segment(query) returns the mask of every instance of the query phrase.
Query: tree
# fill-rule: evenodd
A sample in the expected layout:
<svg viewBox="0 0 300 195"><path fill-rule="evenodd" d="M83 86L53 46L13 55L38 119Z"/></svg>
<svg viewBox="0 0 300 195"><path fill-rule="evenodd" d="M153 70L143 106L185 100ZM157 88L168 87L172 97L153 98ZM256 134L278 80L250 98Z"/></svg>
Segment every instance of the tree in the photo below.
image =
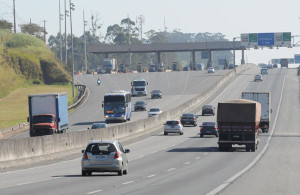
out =
<svg viewBox="0 0 300 195"><path fill-rule="evenodd" d="M32 35L43 40L44 38L44 33L47 34L48 34L43 27L40 26L34 23L29 23L27 24L22 24L20 25L21 29L21 32L24 33Z"/></svg>
<svg viewBox="0 0 300 195"><path fill-rule="evenodd" d="M100 28L101 30L102 24L100 22L100 14L97 12L91 12L90 25L90 29L91 35L99 41L102 37L101 33L100 32Z"/></svg>
<svg viewBox="0 0 300 195"><path fill-rule="evenodd" d="M13 24L5 20L0 20L0 29L4 29L9 30L11 31L13 27Z"/></svg>

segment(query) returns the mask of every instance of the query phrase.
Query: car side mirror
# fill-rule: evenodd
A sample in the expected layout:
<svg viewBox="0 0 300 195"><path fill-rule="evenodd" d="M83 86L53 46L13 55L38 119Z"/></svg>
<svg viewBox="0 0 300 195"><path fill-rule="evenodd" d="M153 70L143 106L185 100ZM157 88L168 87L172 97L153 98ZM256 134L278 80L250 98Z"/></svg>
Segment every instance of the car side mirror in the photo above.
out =
<svg viewBox="0 0 300 195"><path fill-rule="evenodd" d="M29 117L27 117L27 122L29 122Z"/></svg>
<svg viewBox="0 0 300 195"><path fill-rule="evenodd" d="M270 109L271 114L272 113L272 109Z"/></svg>
<svg viewBox="0 0 300 195"><path fill-rule="evenodd" d="M102 102L102 104L102 109L104 106Z"/></svg>
<svg viewBox="0 0 300 195"><path fill-rule="evenodd" d="M125 149L125 153L130 153L130 150L129 149Z"/></svg>
<svg viewBox="0 0 300 195"><path fill-rule="evenodd" d="M86 150L81 150L82 153L86 152L84 151Z"/></svg>
<svg viewBox="0 0 300 195"><path fill-rule="evenodd" d="M59 123L61 121L59 117L58 120Z"/></svg>
<svg viewBox="0 0 300 195"><path fill-rule="evenodd" d="M132 83L131 81L131 85L132 87Z"/></svg>
<svg viewBox="0 0 300 195"><path fill-rule="evenodd" d="M86 128L89 130L90 128L91 127Z"/></svg>
<svg viewBox="0 0 300 195"><path fill-rule="evenodd" d="M162 124L165 125L167 124Z"/></svg>

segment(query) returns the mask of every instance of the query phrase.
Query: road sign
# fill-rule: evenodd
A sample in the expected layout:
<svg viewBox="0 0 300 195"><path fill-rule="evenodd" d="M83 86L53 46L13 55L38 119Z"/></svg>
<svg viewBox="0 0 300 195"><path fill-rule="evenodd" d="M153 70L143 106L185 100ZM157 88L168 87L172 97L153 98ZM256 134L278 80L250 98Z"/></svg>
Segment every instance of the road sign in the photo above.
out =
<svg viewBox="0 0 300 195"><path fill-rule="evenodd" d="M252 33L250 34L249 35L249 42L257 42L258 40L258 35L256 33Z"/></svg>
<svg viewBox="0 0 300 195"><path fill-rule="evenodd" d="M287 32L283 33L283 41L291 41L291 33L290 32Z"/></svg>
<svg viewBox="0 0 300 195"><path fill-rule="evenodd" d="M258 33L258 39L257 37L258 45L259 46L273 46L274 44L274 33Z"/></svg>
<svg viewBox="0 0 300 195"><path fill-rule="evenodd" d="M300 63L300 54L295 54L294 57L296 65L298 63Z"/></svg>

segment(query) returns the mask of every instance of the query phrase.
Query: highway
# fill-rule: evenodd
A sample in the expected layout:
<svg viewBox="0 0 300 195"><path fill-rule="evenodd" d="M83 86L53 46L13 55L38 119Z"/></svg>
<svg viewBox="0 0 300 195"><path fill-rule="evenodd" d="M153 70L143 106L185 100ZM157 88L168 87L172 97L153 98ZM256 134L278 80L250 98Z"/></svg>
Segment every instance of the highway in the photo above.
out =
<svg viewBox="0 0 300 195"><path fill-rule="evenodd" d="M271 194L282 193L295 194L299 193L297 174L299 170L299 152L295 149L299 148L300 142L296 140L300 135L298 130L299 124L299 80L296 76L296 70L276 69L269 70L269 75L263 76L263 82L254 82L253 78L259 71L258 67L246 71L238 75L224 90L217 93L206 102L216 106L219 101L240 98L242 91L267 91L272 93L272 118L270 134L275 133L270 141L268 134L261 134L257 152L247 152L241 147L236 147L231 152L218 152L217 138L213 137L199 138L199 127L184 127L184 136L173 135L163 136L163 126L161 131L135 143L125 144L131 151L128 155L129 161L129 174L121 177L110 173L105 174L95 173L91 176L81 177L80 159L64 160L54 164L40 166L14 171L0 173L0 194L204 194L216 192L227 194ZM215 76L197 75L193 72L178 72L162 74L156 73L148 77L150 90L160 87L164 94L163 101L157 100L149 101L149 106L157 105L163 109L170 109L178 103L183 102L204 91L207 83L212 84L216 81ZM70 116L75 131L88 126L93 122L103 120L103 114L99 108L104 94L116 86L120 89L130 89L131 75L122 75L125 82L118 83L113 77L104 75L102 84L108 82L110 86L106 88L102 85L102 91L96 84L97 76L90 74L90 78L82 76L77 78L80 82L91 85L89 101ZM255 165L240 176L240 171L244 169L260 155L266 144L270 144L267 151ZM205 121L216 121L214 116L199 116L198 125ZM132 118L146 117L142 112L140 115ZM195 113L200 114L200 108L195 108ZM229 179L233 177L237 179L227 183ZM225 190L221 186L226 186ZM98 110L97 114L93 113Z"/></svg>

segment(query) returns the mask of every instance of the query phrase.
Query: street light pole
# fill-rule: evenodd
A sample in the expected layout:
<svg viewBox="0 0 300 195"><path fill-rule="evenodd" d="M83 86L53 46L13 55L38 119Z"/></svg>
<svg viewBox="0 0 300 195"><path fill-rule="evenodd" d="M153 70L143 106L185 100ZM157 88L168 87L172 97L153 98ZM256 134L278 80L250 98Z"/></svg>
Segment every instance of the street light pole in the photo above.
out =
<svg viewBox="0 0 300 195"><path fill-rule="evenodd" d="M70 6L70 24L71 38L71 42L72 58L72 96L73 94L72 98L73 97L75 96L74 85L74 56L73 41L72 26L72 11L76 10L75 9L74 7L76 6L70 1L72 0L69 0Z"/></svg>
<svg viewBox="0 0 300 195"><path fill-rule="evenodd" d="M60 59L62 63L62 41L61 26L61 21L63 20L62 16L63 18L63 14L61 14L61 1L59 0L59 36L60 50Z"/></svg>
<svg viewBox="0 0 300 195"><path fill-rule="evenodd" d="M87 67L87 53L86 49L87 51L86 42L86 36L85 29L86 23L84 13L84 9L83 11L83 18L84 32L84 55L85 59L84 57L85 65L85 70L87 71L88 70Z"/></svg>

